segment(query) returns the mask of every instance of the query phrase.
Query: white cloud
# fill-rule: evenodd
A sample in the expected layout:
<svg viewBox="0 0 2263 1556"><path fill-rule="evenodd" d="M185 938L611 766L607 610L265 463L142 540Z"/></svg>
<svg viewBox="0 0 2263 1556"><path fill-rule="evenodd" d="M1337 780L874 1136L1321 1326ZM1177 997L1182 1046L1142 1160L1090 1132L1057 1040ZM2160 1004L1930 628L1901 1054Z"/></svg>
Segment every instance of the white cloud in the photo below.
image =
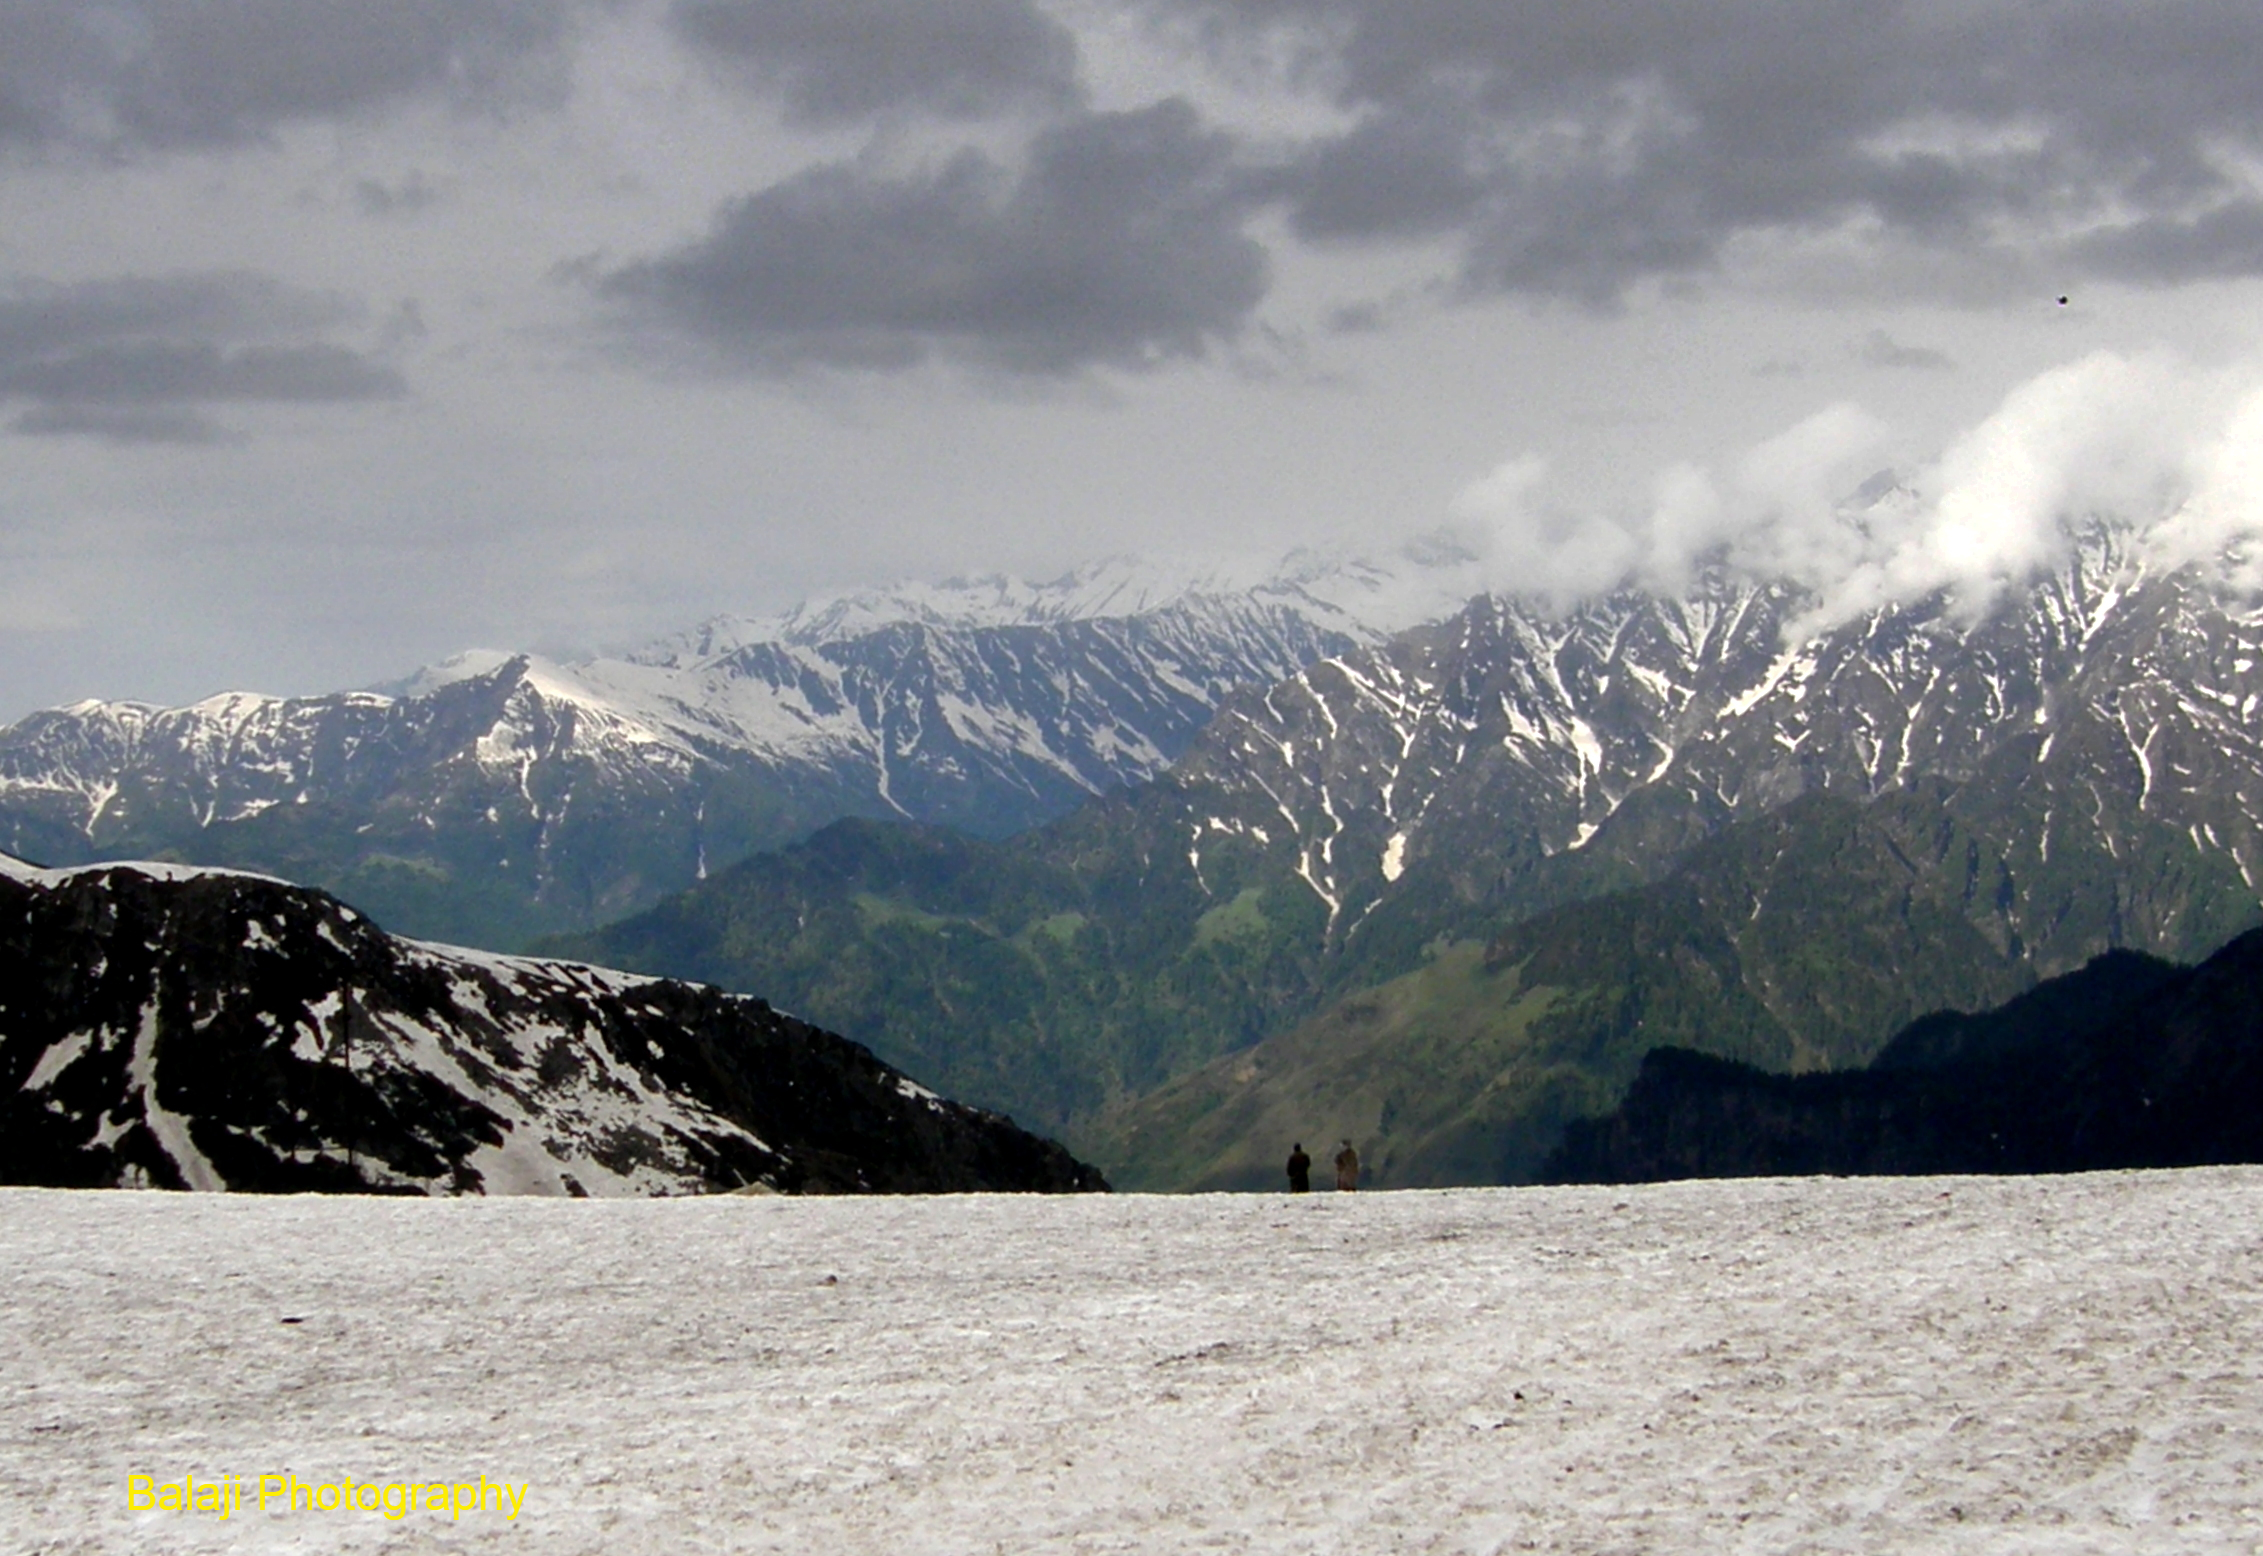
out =
<svg viewBox="0 0 2263 1556"><path fill-rule="evenodd" d="M1547 594L1563 603L1608 588L1636 566L1644 540L1608 518L1585 516L1541 501L1549 472L1545 458L1528 452L1509 459L1463 489L1449 507L1465 530L1461 538L1478 557L1480 574L1496 589Z"/></svg>
<svg viewBox="0 0 2263 1556"><path fill-rule="evenodd" d="M1717 556L1756 574L1793 578L1819 596L1811 627L1945 591L1963 614L1983 613L2003 589L2067 560L2080 530L2099 520L2133 529L2156 566L2207 565L2232 586L2263 589L2263 361L2205 370L2165 354L2093 353L2022 381L1988 414L1891 482L1880 479L1896 445L1892 427L1853 402L1834 403L1727 462L1671 464L1655 479L1647 512L1579 515L1548 484L1548 465L1532 454L1509 460L1462 490L1449 505L1456 518L1482 530L1476 547L1491 560L1504 588L1562 599L1629 583L1676 591L1701 559Z"/></svg>
<svg viewBox="0 0 2263 1556"><path fill-rule="evenodd" d="M1846 580L1818 579L1836 616L1947 587L1970 612L1984 609L2002 587L2037 573L2067 554L2071 525L2098 517L2152 529L2186 495L2192 431L2208 389L2202 379L2165 358L2098 353L2041 374L2015 388L1992 415L1953 442L1919 484L1921 500Z"/></svg>
<svg viewBox="0 0 2263 1556"><path fill-rule="evenodd" d="M2218 431L2200 444L2191 461L2193 485L2190 497L2153 531L2151 538L2157 561L2170 566L2206 561L2221 568L2228 583L2239 589L2263 592L2263 383L2251 382L2235 395Z"/></svg>
<svg viewBox="0 0 2263 1556"><path fill-rule="evenodd" d="M1737 462L1732 479L1731 528L1722 538L1743 564L1811 579L1833 576L1850 566L1863 541L1860 531L1844 523L1840 508L1890 457L1891 429L1872 413L1848 401L1830 405L1751 449Z"/></svg>

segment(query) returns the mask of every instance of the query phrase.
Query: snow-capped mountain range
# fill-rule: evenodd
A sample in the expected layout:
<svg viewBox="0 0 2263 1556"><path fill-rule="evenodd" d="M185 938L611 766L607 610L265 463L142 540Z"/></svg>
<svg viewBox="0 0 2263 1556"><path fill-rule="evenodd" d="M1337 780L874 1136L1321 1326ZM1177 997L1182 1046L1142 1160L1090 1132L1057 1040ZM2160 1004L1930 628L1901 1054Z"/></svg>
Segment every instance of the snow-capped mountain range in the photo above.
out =
<svg viewBox="0 0 2263 1556"><path fill-rule="evenodd" d="M741 996L572 964L503 957L396 939L335 899L260 876L151 863L40 871L0 855L0 959L11 972L0 992L0 1183L76 1186L630 1196L761 1188L784 1192L1102 1187L1062 1151L997 1117L942 1100L856 1046Z"/></svg>
<svg viewBox="0 0 2263 1556"><path fill-rule="evenodd" d="M401 928L495 945L622 914L737 858L845 815L902 816L1000 836L1062 812L1090 794L1153 777L1182 752L1224 697L1453 608L1466 581L1466 557L1383 565L1300 554L1267 571L1106 561L1038 586L998 576L830 596L773 618L722 618L632 652L561 662L527 654L468 653L388 689L292 698L230 693L184 708L92 701L32 715L0 734L0 845L50 864L149 854L269 869L344 892Z"/></svg>
<svg viewBox="0 0 2263 1556"><path fill-rule="evenodd" d="M1808 635L1793 630L1816 604L1800 587L1711 570L1679 599L1626 589L1559 614L1527 602L1486 595L1449 620L1302 669L1271 690L1232 697L1173 774L1186 788L1183 845L1195 869L1222 846L1279 851L1322 904L1338 941L1397 899L1471 903L1569 892L1652 874L1722 824L1818 789L1864 800L1930 780L1958 787L1962 813L2017 813L2003 835L2033 867L2019 881L1975 880L1983 908L2004 892L2002 933L2046 938L2068 917L2127 910L2117 870L2198 872L2254 907L2263 866L2263 608L2220 592L2195 568L2160 570L2126 529L2098 522L2081 530L2062 564L1973 618L1945 594L1873 611ZM2077 849L2097 863L2088 906L2026 897ZM2180 949L2173 924L2130 924L2108 941Z"/></svg>
<svg viewBox="0 0 2263 1556"><path fill-rule="evenodd" d="M1484 586L1471 550L1434 538L1377 558L1302 548L1276 560L1110 556L1039 583L999 573L816 595L781 613L762 616L719 616L625 655L632 662L679 666L708 660L747 646L774 643L811 647L853 639L891 626L918 625L943 630L1022 627L1150 616L1202 599L1246 599L1292 612L1328 629L1361 638L1378 638L1449 613Z"/></svg>
<svg viewBox="0 0 2263 1556"><path fill-rule="evenodd" d="M1168 1163L1175 1129L1273 1061L1262 1044L1404 1032L1385 1056L1423 1053L1449 1030L1406 1009L1458 1021L1540 962L1570 1011L1553 1030L1579 1087L1614 1078L1595 1053L1638 1059L1648 993L1663 1027L1703 1010L1747 1023L1734 1037L1789 1063L1857 1064L1934 999L1999 1000L2115 946L2195 962L2263 917L2263 611L2195 566L2163 567L2132 529L2099 523L2069 535L2059 563L1979 606L1940 592L1817 626L1817 593L1712 565L1673 595L1626 588L1574 606L1485 594L1448 619L1318 661L1269 688L1235 693L1181 759L1153 783L1002 842L976 846L904 829L842 825L574 943L576 955L765 993L986 1104L1069 1130L1217 1059L1224 1092L1193 1084L1183 1113L1131 1120L1158 1141L1102 1160ZM1505 1017L1485 1117L1547 1121L1530 1034ZM1405 1058L1405 1075L1347 1066L1331 1083L1404 1093L1406 1118L1442 1061ZM1457 947L1486 947L1483 979L1454 980Z"/></svg>
<svg viewBox="0 0 2263 1556"><path fill-rule="evenodd" d="M491 946L618 917L739 858L845 816L909 818L999 837L1068 811L1091 794L1172 774L1142 829L1173 829L1198 881L1223 850L1253 849L1294 873L1326 910L1330 942L1466 911L1508 912L1650 875L1726 822L1816 789L1865 798L1928 781L1961 786L1960 805L2020 812L2002 832L2035 856L2016 883L1975 882L1996 937L2100 947L2091 916L2137 915L2102 939L2198 956L2153 909L2079 883L2175 839L2212 892L2254 901L2263 864L2263 748L2252 728L2263 686L2263 612L2216 589L2196 568L2163 568L2131 529L2094 521L2071 536L2063 563L1974 615L1943 593L1809 630L1818 599L1801 585L1710 567L1676 596L1629 588L1574 606L1463 590L1483 577L1469 554L1441 547L1376 563L1300 555L1268 571L1105 562L1039 586L995 577L836 596L772 618L722 618L632 652L562 663L524 655L468 655L393 690L293 699L232 695L180 710L107 702L37 714L0 733L0 845L49 863L148 853L270 870L337 890L399 928Z"/></svg>

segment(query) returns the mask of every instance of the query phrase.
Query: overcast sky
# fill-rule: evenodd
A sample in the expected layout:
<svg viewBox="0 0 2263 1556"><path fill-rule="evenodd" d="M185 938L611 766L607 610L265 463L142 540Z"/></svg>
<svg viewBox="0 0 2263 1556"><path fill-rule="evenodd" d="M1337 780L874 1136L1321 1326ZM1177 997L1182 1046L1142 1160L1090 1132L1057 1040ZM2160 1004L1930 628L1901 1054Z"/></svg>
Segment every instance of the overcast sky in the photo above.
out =
<svg viewBox="0 0 2263 1556"><path fill-rule="evenodd" d="M467 646L607 646L832 586L994 568L1041 574L1105 552L1390 542L1450 524L1493 526L1547 583L1586 586L1761 493L1894 468L1969 473L2014 413L2095 429L2168 404L2209 418L2255 380L2263 285L2263 8L2247 3L1516 4L1455 0L0 0L0 719L86 695L184 701L230 686L292 693L380 681ZM2255 472L2219 439L2199 459Z"/></svg>

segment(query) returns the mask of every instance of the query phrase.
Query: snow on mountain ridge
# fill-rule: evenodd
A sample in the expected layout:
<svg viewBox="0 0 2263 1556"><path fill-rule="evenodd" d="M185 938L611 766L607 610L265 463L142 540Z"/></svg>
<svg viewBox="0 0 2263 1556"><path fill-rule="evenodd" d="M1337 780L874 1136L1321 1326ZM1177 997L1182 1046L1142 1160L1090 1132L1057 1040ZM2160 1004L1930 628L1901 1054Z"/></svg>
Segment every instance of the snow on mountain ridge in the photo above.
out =
<svg viewBox="0 0 2263 1556"><path fill-rule="evenodd" d="M222 693L180 710L88 701L51 714L111 725L131 749L167 732L205 773L245 756L248 743L276 744L298 711L319 705L348 705L376 713L474 683L510 681L572 718L557 732L555 750L602 759L643 747L680 762L727 749L747 753L767 763L885 761L884 741L873 725L870 690L856 685L855 656L832 651L908 624L951 639L1014 627L1152 622L1174 611L1195 627L1216 626L1222 638L1279 631L1239 596L1196 592L1193 584L1216 581L1206 573L1173 590L1153 587L1156 576L1120 558L1034 588L1004 577L834 600L763 623L727 617L696 630L705 652L698 657L663 644L644 651L570 661L476 649L431 666L387 692L343 692L331 698L286 698L239 692ZM959 738L1048 765L1088 790L1152 774L1168 758L1152 738L1098 734L1103 772L1039 738L1035 725L962 693L982 649L942 648L946 703L939 708ZM475 759L508 768L533 748L523 711L508 710L469 752ZM1180 623L1178 654L1157 660L1158 683L1181 697L1208 701L1220 688L1180 672L1184 660L1224 645L1190 645ZM1293 667L1274 654L1261 654L1249 671L1263 681ZM725 621L767 632L741 642ZM0 769L0 786L31 781Z"/></svg>
<svg viewBox="0 0 2263 1556"><path fill-rule="evenodd" d="M125 852L302 863L313 851L319 883L368 895L402 928L495 942L498 931L425 916L433 899L412 872L479 873L535 898L535 925L576 928L644 903L754 849L779 844L844 815L912 817L999 835L1060 813L1090 794L1153 777L1176 756L1233 689L1270 684L1315 659L1376 637L1328 625L1321 607L1285 598L1170 591L1120 558L1034 590L998 580L926 590L925 617L848 631L876 613L811 612L800 634L740 643L710 631L702 655L679 651L562 660L473 650L391 689L288 699L231 692L179 710L96 703L35 714L0 733L0 847L59 863ZM216 837L213 828L265 827L261 842Z"/></svg>
<svg viewBox="0 0 2263 1556"><path fill-rule="evenodd" d="M1033 582L1003 573L839 591L810 597L782 612L761 616L721 615L622 655L630 661L675 666L710 661L760 643L815 647L862 637L892 626L917 625L949 630L1039 625L1151 614L1196 593L1245 593L1252 585L1217 570L1155 564L1128 555L1097 560L1050 580Z"/></svg>
<svg viewBox="0 0 2263 1556"><path fill-rule="evenodd" d="M1004 574L816 596L777 616L719 616L693 629L621 654L568 659L494 649L469 649L379 689L307 698L228 690L182 708L92 698L52 711L128 752L166 735L198 753L200 766L223 765L249 741L276 742L300 709L350 702L371 712L512 672L532 691L584 715L573 732L586 752L624 743L671 749L686 756L715 745L743 748L775 761L855 759L876 749L870 727L849 712L855 701L837 657L823 651L907 625L947 633L1152 618L1171 612L1221 618L1226 631L1242 631L1249 602L1297 613L1356 641L1373 642L1415 621L1449 613L1466 599L1459 575L1411 565L1396 568L1306 551L1269 566L1111 557L1035 585ZM779 660L748 675L738 657L769 649ZM36 782L0 766L0 789ZM1200 696L1194 681L1178 679L1172 689ZM1124 750L1145 751L1153 742L1134 739Z"/></svg>
<svg viewBox="0 0 2263 1556"><path fill-rule="evenodd" d="M677 665L709 661L760 643L817 647L908 624L945 629L1028 626L1148 616L1203 598L1246 598L1300 610L1351 636L1373 640L1450 613L1482 588L1469 555L1408 548L1386 559L1302 547L1278 559L1181 557L1167 560L1124 554L1086 563L1050 580L1034 581L1003 573L839 591L811 597L783 612L764 616L721 615L623 654L631 662Z"/></svg>
<svg viewBox="0 0 2263 1556"><path fill-rule="evenodd" d="M1230 572L1190 561L1162 568L1119 557L1035 586L997 576L823 603L753 642L709 624L701 645L568 661L475 650L394 691L291 699L225 695L185 710L96 703L34 715L0 734L0 847L57 863L127 852L288 866L372 902L400 927L436 937L514 943L479 924L431 916L435 880L488 880L531 903L531 927L578 927L640 906L754 850L779 845L843 815L913 818L995 836L1050 818L1097 792L1151 780L1191 751L1186 774L1242 790L1256 810L1187 818L1198 861L1215 821L1295 839L1302 874L1346 933L1389 895L1417 890L1450 859L1492 859L1505 845L1486 817L1519 816L1517 848L1541 858L1589 849L1635 797L1688 812L1654 847L1818 785L1875 794L1916 774L1968 775L2017 728L2037 733L2046 760L2067 709L2107 723L2145 802L2246 751L2253 662L2153 663L2223 643L2241 618L2160 574L2129 531L2097 523L2071 532L2061 565L1978 624L1944 597L1807 630L1816 596L1711 564L1675 597L1629 587L1579 604L1461 592L1485 564L1446 538L1378 564L1305 551L1245 574L1241 593L1213 591ZM1434 626L1392 638L1378 624L1451 601ZM2140 639L2154 644L2130 687L2106 685ZM2263 874L2263 858L2243 840L2233 849L2243 873ZM2170 757L2161 728L2205 751Z"/></svg>
<svg viewBox="0 0 2263 1556"><path fill-rule="evenodd" d="M371 688L371 694L393 698L425 696L442 687L492 674L520 655L513 651L481 648L463 651L420 669L402 680Z"/></svg>
<svg viewBox="0 0 2263 1556"><path fill-rule="evenodd" d="M0 876L22 884L46 888L66 886L72 882L112 871L124 871L164 883L207 878L223 878L270 885L288 885L275 876L235 868L188 865L175 862L131 860L54 868L37 867L12 855L0 851ZM352 909L342 909L350 917L354 916Z"/></svg>
<svg viewBox="0 0 2263 1556"><path fill-rule="evenodd" d="M2263 609L2226 595L2197 567L2163 572L2128 527L2092 523L2073 532L2059 564L1973 618L1946 592L1809 630L1815 597L1792 583L1762 583L1714 566L1679 600L1628 589L1562 611L1489 594L1451 621L1308 667L1263 695L1234 698L1175 772L1199 788L1184 819L1197 869L1213 832L1267 824L1341 937L1391 901L1444 893L1472 901L1555 855L1581 852L1611 834L1622 866L1668 858L1726 822L1819 789L1868 800L1926 777L1984 786L2039 813L2019 826L2046 861L2067 817L2081 816L2109 855L2165 828L2189 838L2197 866L2230 865L2252 892L2263 879L2263 748L2252 719L2263 706ZM1221 794L1241 796L1231 819L1214 813Z"/></svg>

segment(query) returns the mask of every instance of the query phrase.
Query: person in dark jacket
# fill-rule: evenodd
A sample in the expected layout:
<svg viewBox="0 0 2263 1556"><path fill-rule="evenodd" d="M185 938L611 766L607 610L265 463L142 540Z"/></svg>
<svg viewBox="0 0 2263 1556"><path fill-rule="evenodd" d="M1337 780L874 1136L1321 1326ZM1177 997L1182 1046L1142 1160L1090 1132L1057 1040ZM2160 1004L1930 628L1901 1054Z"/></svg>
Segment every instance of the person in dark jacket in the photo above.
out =
<svg viewBox="0 0 2263 1556"><path fill-rule="evenodd" d="M1286 1165L1291 1193L1309 1193L1311 1159L1305 1152L1300 1142L1294 1144Z"/></svg>
<svg viewBox="0 0 2263 1556"><path fill-rule="evenodd" d="M1346 1138L1334 1159L1336 1171L1336 1188L1340 1191L1355 1191L1358 1186L1360 1167L1359 1157L1350 1140Z"/></svg>

